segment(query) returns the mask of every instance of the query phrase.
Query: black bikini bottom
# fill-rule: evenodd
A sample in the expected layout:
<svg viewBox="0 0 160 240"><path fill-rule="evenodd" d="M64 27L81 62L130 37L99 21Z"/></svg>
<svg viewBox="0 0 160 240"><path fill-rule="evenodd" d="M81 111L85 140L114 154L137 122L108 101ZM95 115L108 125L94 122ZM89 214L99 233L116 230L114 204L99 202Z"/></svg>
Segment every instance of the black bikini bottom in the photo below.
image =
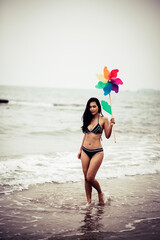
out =
<svg viewBox="0 0 160 240"><path fill-rule="evenodd" d="M87 155L90 159L96 154L100 152L103 152L103 148L89 149L83 146L82 145L82 149Z"/></svg>

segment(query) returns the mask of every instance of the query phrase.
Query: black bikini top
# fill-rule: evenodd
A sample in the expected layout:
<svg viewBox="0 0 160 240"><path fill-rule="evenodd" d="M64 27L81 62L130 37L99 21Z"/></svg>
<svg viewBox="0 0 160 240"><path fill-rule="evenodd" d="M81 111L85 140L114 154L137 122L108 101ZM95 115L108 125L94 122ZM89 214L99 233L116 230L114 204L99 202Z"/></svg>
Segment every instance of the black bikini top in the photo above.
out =
<svg viewBox="0 0 160 240"><path fill-rule="evenodd" d="M87 129L89 128L87 126L86 133L102 134L102 129L100 124L99 123L99 116L98 118L98 122L96 126L91 130Z"/></svg>

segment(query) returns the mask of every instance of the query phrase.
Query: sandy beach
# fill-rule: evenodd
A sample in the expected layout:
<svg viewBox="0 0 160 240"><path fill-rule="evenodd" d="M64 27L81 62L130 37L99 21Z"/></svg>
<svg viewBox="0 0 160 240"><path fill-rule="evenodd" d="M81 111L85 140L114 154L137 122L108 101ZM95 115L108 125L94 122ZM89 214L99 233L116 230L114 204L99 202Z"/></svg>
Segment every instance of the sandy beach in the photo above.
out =
<svg viewBox="0 0 160 240"><path fill-rule="evenodd" d="M155 239L159 239L160 235L160 175L145 175L104 180L100 180L105 196L105 206L98 206L97 192L93 189L93 200L91 205L87 207L85 194L83 186L83 182L75 183L63 183L65 184L49 183L29 187L29 189L7 195L1 195L0 206L1 217L0 226L0 238L4 239L87 239Z"/></svg>

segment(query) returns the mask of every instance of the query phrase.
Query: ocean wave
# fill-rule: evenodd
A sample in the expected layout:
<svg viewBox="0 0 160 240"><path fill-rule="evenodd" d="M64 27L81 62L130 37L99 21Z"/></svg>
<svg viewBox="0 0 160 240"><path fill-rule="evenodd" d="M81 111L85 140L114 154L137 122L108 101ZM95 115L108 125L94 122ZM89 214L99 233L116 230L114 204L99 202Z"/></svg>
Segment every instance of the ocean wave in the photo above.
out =
<svg viewBox="0 0 160 240"><path fill-rule="evenodd" d="M136 107L133 105L129 105L125 106L124 104L123 108L132 109Z"/></svg>
<svg viewBox="0 0 160 240"><path fill-rule="evenodd" d="M11 158L4 157L0 159L0 166L1 164L0 173L1 177L0 181L0 185L1 193L10 193L16 190L20 191L27 188L31 185L47 183L51 182L52 183L78 182L83 179L83 175L81 167L81 162L77 158L77 153L69 152L56 152L58 153L43 155L35 155L15 156ZM103 179L112 178L120 178L126 176L131 176L149 174L160 174L160 163L158 160L154 162L150 161L146 162L146 159L140 158L136 160L135 156L130 159L123 159L115 157L109 156L106 161L104 158L103 166L97 174L97 178Z"/></svg>
<svg viewBox="0 0 160 240"><path fill-rule="evenodd" d="M76 108L80 109L78 108L83 109L84 107L84 105L83 104L73 103L68 104L62 103L55 103L39 102L34 102L14 100L10 100L9 105L25 106L38 107L51 108L55 107L53 108L61 108L65 109L63 108L69 109L67 108L72 109L72 108L74 109L78 109Z"/></svg>
<svg viewBox="0 0 160 240"><path fill-rule="evenodd" d="M37 102L32 102L24 101L20 101L16 100L18 101L12 100L10 100L9 105L25 106L40 107L53 107L51 103Z"/></svg>
<svg viewBox="0 0 160 240"><path fill-rule="evenodd" d="M43 135L54 136L58 136L63 134L63 136L67 134L76 134L81 132L81 129L79 128L75 129L71 128L63 128L58 130L52 131L32 131L28 134L35 135Z"/></svg>
<svg viewBox="0 0 160 240"><path fill-rule="evenodd" d="M58 107L56 106L60 107L58 106L65 107L69 106L78 107L84 107L84 105L82 104L66 104L54 103L53 106Z"/></svg>

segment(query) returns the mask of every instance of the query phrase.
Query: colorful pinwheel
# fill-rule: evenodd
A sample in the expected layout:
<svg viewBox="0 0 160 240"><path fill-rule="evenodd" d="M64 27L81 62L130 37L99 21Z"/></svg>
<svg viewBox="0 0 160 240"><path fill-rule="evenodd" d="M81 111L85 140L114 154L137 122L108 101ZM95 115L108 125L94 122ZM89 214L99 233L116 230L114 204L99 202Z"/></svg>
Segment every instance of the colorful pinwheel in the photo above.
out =
<svg viewBox="0 0 160 240"><path fill-rule="evenodd" d="M121 79L119 78L117 78L117 73L120 71L117 69L115 69L110 72L108 71L107 67L104 67L104 75L97 75L97 77L100 81L98 83L95 87L99 89L103 89L104 93L105 96L109 94L111 91L115 91L117 94L119 90L119 86L117 85L121 84L122 85L123 83Z"/></svg>
<svg viewBox="0 0 160 240"><path fill-rule="evenodd" d="M110 105L105 101L101 101L102 107L104 110L113 116L112 106L111 101L111 97L110 93L111 91L115 91L117 94L119 91L119 86L117 85L122 85L123 83L121 79L119 78L117 78L117 73L120 71L117 69L115 69L110 72L109 71L105 65L104 70L104 74L97 74L97 77L100 81L98 83L95 87L99 89L103 89L104 93L105 96L109 94L110 104ZM116 142L115 133L114 127L113 129L115 142Z"/></svg>

